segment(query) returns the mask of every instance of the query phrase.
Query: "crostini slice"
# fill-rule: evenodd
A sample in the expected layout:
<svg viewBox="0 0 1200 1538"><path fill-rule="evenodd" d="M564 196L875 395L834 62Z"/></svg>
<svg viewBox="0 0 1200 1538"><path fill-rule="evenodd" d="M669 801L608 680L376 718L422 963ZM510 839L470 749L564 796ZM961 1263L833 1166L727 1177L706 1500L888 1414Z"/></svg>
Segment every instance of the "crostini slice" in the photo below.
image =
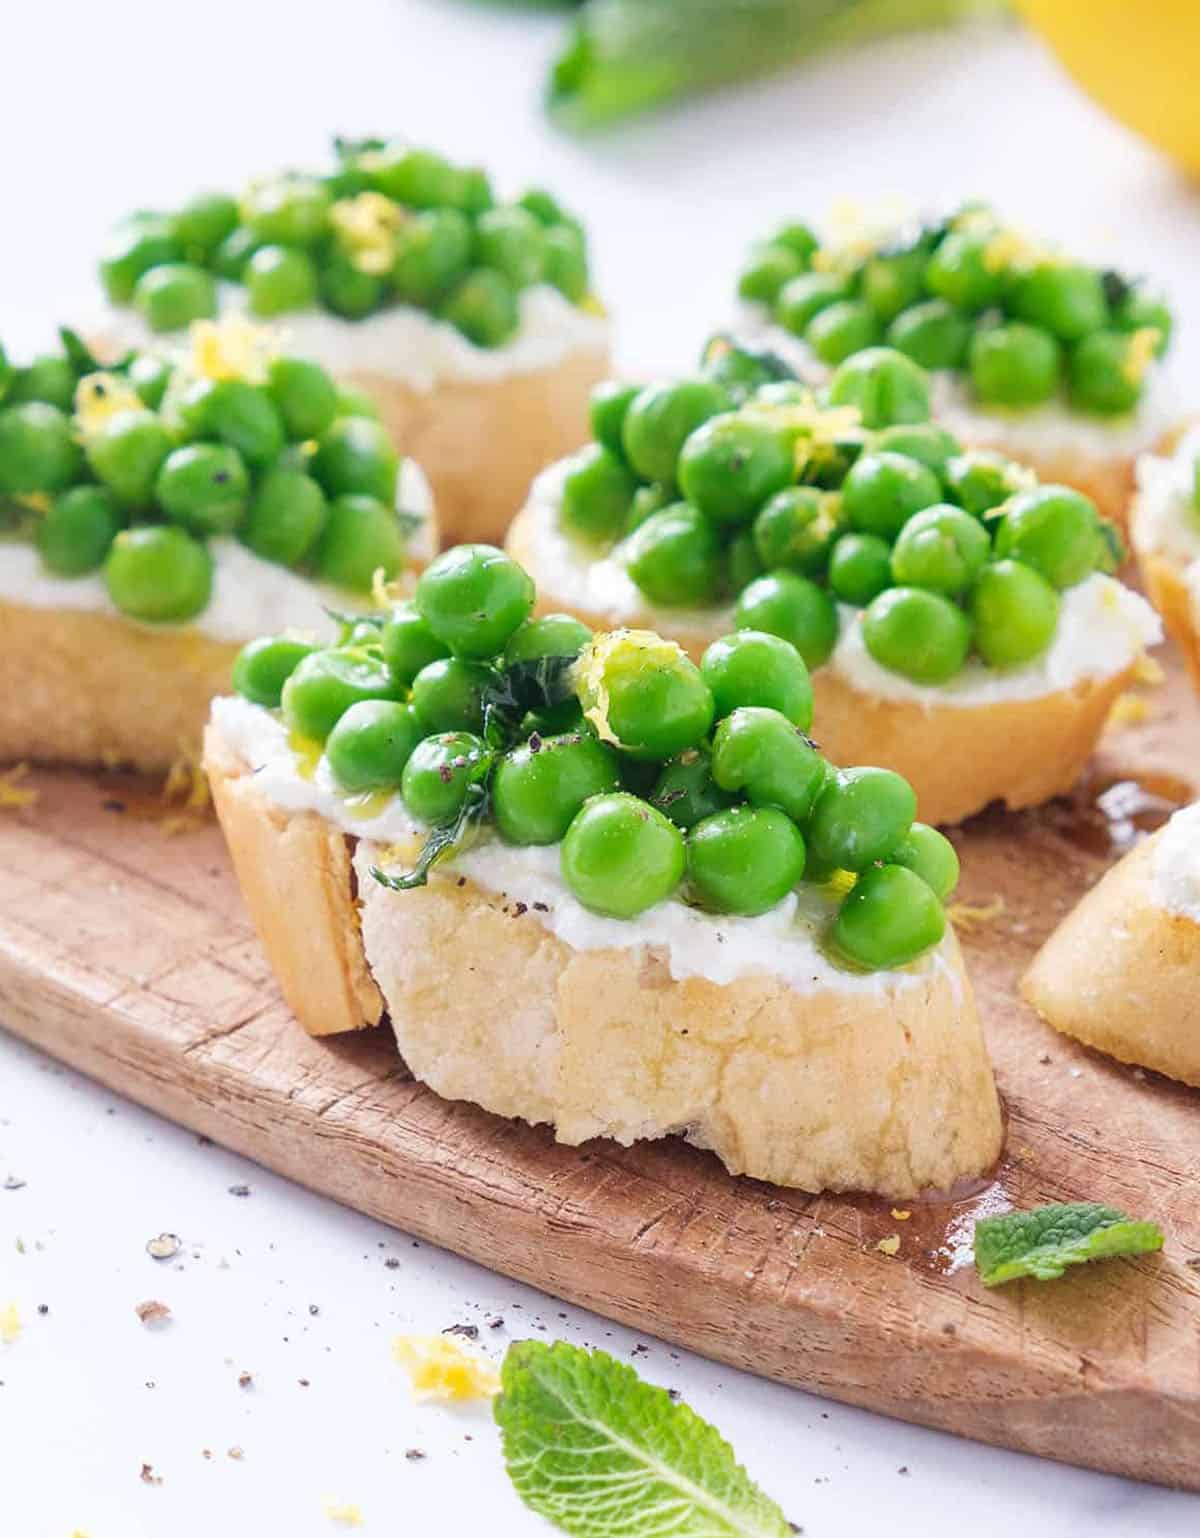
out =
<svg viewBox="0 0 1200 1538"><path fill-rule="evenodd" d="M1132 541L1146 590L1184 656L1196 687L1200 690L1200 424L1184 430L1160 454L1144 455L1138 462L1138 487L1131 518Z"/></svg>

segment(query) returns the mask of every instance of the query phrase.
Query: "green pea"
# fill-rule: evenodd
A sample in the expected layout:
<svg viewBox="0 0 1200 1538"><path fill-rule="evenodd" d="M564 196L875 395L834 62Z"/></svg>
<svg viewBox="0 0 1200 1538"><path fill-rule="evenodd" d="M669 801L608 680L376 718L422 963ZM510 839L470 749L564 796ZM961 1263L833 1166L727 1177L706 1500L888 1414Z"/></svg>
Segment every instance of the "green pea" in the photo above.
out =
<svg viewBox="0 0 1200 1538"><path fill-rule="evenodd" d="M639 528L654 514L672 505L674 498L674 491L656 483L639 485L633 495L624 524L624 534L629 535Z"/></svg>
<svg viewBox="0 0 1200 1538"><path fill-rule="evenodd" d="M12 386L16 371L8 358L2 343L0 343L0 401L5 400Z"/></svg>
<svg viewBox="0 0 1200 1538"><path fill-rule="evenodd" d="M135 287L141 276L154 266L179 261L184 257L184 250L172 232L170 220L160 215L142 215L131 218L116 229L106 242L99 264L100 277L109 299L113 304L127 304L132 300Z"/></svg>
<svg viewBox="0 0 1200 1538"><path fill-rule="evenodd" d="M683 834L662 813L639 798L621 791L594 797L577 813L561 843L561 867L564 883L581 904L593 912L629 919L671 896L684 874L686 859Z"/></svg>
<svg viewBox="0 0 1200 1538"><path fill-rule="evenodd" d="M587 297L590 286L589 267L585 248L580 236L572 226L561 225L544 231L542 238L543 280L563 294L571 302L578 305Z"/></svg>
<svg viewBox="0 0 1200 1538"><path fill-rule="evenodd" d="M891 574L896 585L919 587L952 596L960 594L972 585L989 559L992 546L988 533L978 520L958 507L940 503L914 514L900 531L891 554Z"/></svg>
<svg viewBox="0 0 1200 1538"><path fill-rule="evenodd" d="M863 614L862 633L867 652L882 666L924 685L946 682L961 670L971 646L971 627L964 612L946 596L920 588L903 586L888 588L872 601Z"/></svg>
<svg viewBox="0 0 1200 1538"><path fill-rule="evenodd" d="M197 397L195 422L202 436L213 436L237 450L253 470L274 462L283 450L285 442L283 418L267 391L240 379L226 378L217 381Z"/></svg>
<svg viewBox="0 0 1200 1538"><path fill-rule="evenodd" d="M907 250L880 253L869 258L861 270L861 288L863 298L882 323L887 323L922 299L928 253L923 247L917 246Z"/></svg>
<svg viewBox="0 0 1200 1538"><path fill-rule="evenodd" d="M701 607L715 600L721 573L720 544L712 524L695 508L685 502L676 502L650 516L629 536L622 547L623 562L631 578L652 603L677 607Z"/></svg>
<svg viewBox="0 0 1200 1538"><path fill-rule="evenodd" d="M402 683L392 675L382 658L360 647L347 646L321 649L301 659L283 685L281 699L284 720L290 729L306 739L323 742L349 708L362 700L402 700L406 691Z"/></svg>
<svg viewBox="0 0 1200 1538"><path fill-rule="evenodd" d="M212 584L212 560L205 546L179 527L155 525L124 529L115 536L106 559L104 573L108 593L115 607L127 616L148 623L183 622L200 613L209 603Z"/></svg>
<svg viewBox="0 0 1200 1538"><path fill-rule="evenodd" d="M155 483L155 497L169 519L197 534L229 533L237 527L247 507L250 483L244 461L235 449L223 444L197 443L172 450L162 464Z"/></svg>
<svg viewBox="0 0 1200 1538"><path fill-rule="evenodd" d="M842 507L846 519L852 529L890 539L895 537L913 514L941 501L941 486L936 474L925 465L907 456L884 451L864 454L853 465L843 482Z"/></svg>
<svg viewBox="0 0 1200 1538"><path fill-rule="evenodd" d="M433 824L449 822L461 811L471 786L479 782L491 760L491 753L479 737L465 732L450 732L424 738L413 750L404 768L401 786L402 797L410 812L418 819Z"/></svg>
<svg viewBox="0 0 1200 1538"><path fill-rule="evenodd" d="M532 215L543 227L548 228L568 222L569 217L554 196L544 188L530 188L517 201L517 205Z"/></svg>
<svg viewBox="0 0 1200 1538"><path fill-rule="evenodd" d="M491 786L493 812L499 832L507 842L520 845L548 845L560 842L589 798L621 789L617 755L612 748L584 731L554 736L534 737L507 752L497 763Z"/></svg>
<svg viewBox="0 0 1200 1538"><path fill-rule="evenodd" d="M318 268L318 282L321 298L331 311L347 319L362 319L377 309L383 302L387 289L384 279L379 275L361 271L342 253L336 250L327 254Z"/></svg>
<svg viewBox="0 0 1200 1538"><path fill-rule="evenodd" d="M1007 297L1007 307L1017 318L1050 333L1062 342L1073 343L1108 323L1108 309L1101 275L1096 269L1075 263L1042 261L1018 276Z"/></svg>
<svg viewBox="0 0 1200 1538"><path fill-rule="evenodd" d="M72 577L86 574L101 566L122 521L111 493L100 486L79 485L60 493L37 526L36 544L45 568L59 576Z"/></svg>
<svg viewBox="0 0 1200 1538"><path fill-rule="evenodd" d="M836 644L838 635L838 619L835 605L828 593L811 580L794 572L783 570L769 572L748 585L739 595L735 610L735 626L740 629L762 630L782 637L794 646L810 669L815 669L828 659Z"/></svg>
<svg viewBox="0 0 1200 1538"><path fill-rule="evenodd" d="M194 196L170 220L171 232L186 254L205 263L237 227L239 218L238 205L234 199L222 193L205 193Z"/></svg>
<svg viewBox="0 0 1200 1538"><path fill-rule="evenodd" d="M746 340L738 340L724 332L718 332L708 339L702 350L702 374L724 390L732 406L742 405L754 398L763 387L783 383L795 383L788 365L769 349Z"/></svg>
<svg viewBox="0 0 1200 1538"><path fill-rule="evenodd" d="M236 692L256 704L273 709L280 706L283 687L301 662L317 649L311 644L288 636L265 636L254 639L243 647L235 660L232 672L232 684Z"/></svg>
<svg viewBox="0 0 1200 1538"><path fill-rule="evenodd" d="M405 537L392 506L366 494L351 493L333 498L329 503L327 517L313 553L314 574L321 580L336 586L362 593L370 592L378 571L386 582L394 579L403 568L406 551Z"/></svg>
<svg viewBox="0 0 1200 1538"><path fill-rule="evenodd" d="M35 401L41 401L54 406L67 413L72 410L77 380L76 369L65 356L52 354L38 357L26 367L14 370L5 399L12 405Z"/></svg>
<svg viewBox="0 0 1200 1538"><path fill-rule="evenodd" d="M513 337L519 327L520 316L517 292L508 278L500 271L487 267L481 267L470 273L453 289L440 308L440 315L479 347L498 347Z"/></svg>
<svg viewBox="0 0 1200 1538"><path fill-rule="evenodd" d="M533 582L521 566L496 547L480 544L455 546L439 555L419 577L415 597L416 607L432 631L455 655L488 659L501 652L515 630L529 617L535 596Z"/></svg>
<svg viewBox="0 0 1200 1538"><path fill-rule="evenodd" d="M633 496L638 487L636 478L621 459L601 443L588 444L572 459L572 466L563 481L559 515L562 526L571 532L592 540L612 540L625 528Z"/></svg>
<svg viewBox="0 0 1200 1538"><path fill-rule="evenodd" d="M83 456L74 437L70 420L58 408L43 402L27 402L0 410L0 492L11 494L58 491L69 485L82 469Z"/></svg>
<svg viewBox="0 0 1200 1538"><path fill-rule="evenodd" d="M670 486L675 483L677 462L684 443L694 430L729 406L728 397L722 387L708 380L694 379L675 383L649 385L640 390L626 409L622 429L622 444L627 461L643 478Z"/></svg>
<svg viewBox="0 0 1200 1538"><path fill-rule="evenodd" d="M490 664L459 657L442 657L427 663L412 680L412 703L427 733L463 730L482 734L485 723L484 699L498 688L499 676Z"/></svg>
<svg viewBox="0 0 1200 1538"><path fill-rule="evenodd" d="M323 490L312 477L297 469L277 467L267 471L255 487L239 535L244 544L261 558L287 566L296 566L309 554L325 526L328 515L328 505Z"/></svg>
<svg viewBox="0 0 1200 1538"><path fill-rule="evenodd" d="M372 186L387 196L412 208L425 209L452 204L461 191L460 175L447 159L432 151L414 147L389 146L373 155L369 174Z"/></svg>
<svg viewBox="0 0 1200 1538"><path fill-rule="evenodd" d="M899 424L886 428L874 435L871 447L878 452L896 453L919 461L941 478L950 459L961 454L962 448L958 441L945 429L932 422L914 424Z"/></svg>
<svg viewBox="0 0 1200 1538"><path fill-rule="evenodd" d="M803 876L806 852L803 836L787 816L777 809L742 806L719 811L692 827L687 840L687 873L691 894L701 907L713 912L752 916L775 908Z"/></svg>
<svg viewBox="0 0 1200 1538"><path fill-rule="evenodd" d="M906 867L920 877L933 892L939 902L944 902L957 885L960 871L959 860L953 844L933 827L919 821L913 823L906 835L888 853L887 864Z"/></svg>
<svg viewBox="0 0 1200 1538"><path fill-rule="evenodd" d="M326 231L331 200L328 190L315 178L290 174L252 184L243 196L241 210L245 223L259 243L295 247L313 246Z"/></svg>
<svg viewBox="0 0 1200 1538"><path fill-rule="evenodd" d="M482 265L500 272L517 290L527 287L541 280L543 270L543 233L539 222L526 210L517 206L490 209L478 218L475 233L476 258Z"/></svg>
<svg viewBox="0 0 1200 1538"><path fill-rule="evenodd" d="M267 389L283 421L287 437L294 441L321 437L330 427L338 411L338 391L330 375L317 364L295 357L278 357L271 362L268 374Z"/></svg>
<svg viewBox="0 0 1200 1538"><path fill-rule="evenodd" d="M892 348L874 346L854 355L839 366L829 383L829 402L836 406L854 406L859 410L863 426L869 429L879 429L898 423L926 422L930 415L929 383L925 372L910 358Z"/></svg>
<svg viewBox="0 0 1200 1538"><path fill-rule="evenodd" d="M249 307L254 316L270 317L307 308L315 303L318 290L317 268L307 251L275 245L264 245L255 250L245 265L243 279L247 289Z"/></svg>
<svg viewBox="0 0 1200 1538"><path fill-rule="evenodd" d="M124 507L136 510L148 509L153 504L155 484L161 467L174 446L172 437L158 416L146 409L131 409L115 413L86 438L85 450L88 461L96 477L109 488Z"/></svg>
<svg viewBox="0 0 1200 1538"><path fill-rule="evenodd" d="M647 632L619 631L596 638L580 659L577 670L577 692L586 717L594 723L601 737L635 760L664 760L697 744L706 737L714 718L714 698L702 675L678 645Z"/></svg>
<svg viewBox="0 0 1200 1538"><path fill-rule="evenodd" d="M930 293L967 312L976 312L999 302L1004 289L1006 276L1003 266L993 260L989 249L995 233L980 234L964 231L951 231L935 248L926 267L925 284Z"/></svg>
<svg viewBox="0 0 1200 1538"><path fill-rule="evenodd" d="M893 771L872 766L839 770L820 792L808 823L808 843L814 857L823 865L836 869L863 871L876 862L885 858L911 828L916 812L916 796L909 782Z"/></svg>
<svg viewBox="0 0 1200 1538"><path fill-rule="evenodd" d="M172 373L172 366L167 360L152 353L138 353L128 367L126 378L133 387L144 405L152 411L159 411Z"/></svg>
<svg viewBox="0 0 1200 1538"><path fill-rule="evenodd" d="M804 272L783 284L776 297L774 308L774 319L794 335L802 337L806 334L809 324L820 311L835 303L851 298L851 290L846 280L835 274L827 272Z"/></svg>
<svg viewBox="0 0 1200 1538"><path fill-rule="evenodd" d="M139 278L134 289L133 300L151 330L158 332L169 332L184 328L195 320L214 317L217 312L217 293L211 275L201 268L185 263L170 263L153 267Z"/></svg>
<svg viewBox="0 0 1200 1538"><path fill-rule="evenodd" d="M773 238L774 242L784 246L793 251L800 259L806 268L810 265L820 243L810 227L802 223L796 222L787 225L778 230Z"/></svg>
<svg viewBox="0 0 1200 1538"><path fill-rule="evenodd" d="M892 584L891 561L891 548L886 540L874 534L850 532L842 535L833 546L829 562L827 585L840 602L863 607Z"/></svg>
<svg viewBox="0 0 1200 1538"><path fill-rule="evenodd" d="M987 450L970 450L947 461L943 474L949 496L967 511L977 517L982 517L1005 502L1019 490L1021 483L1018 467L1000 453Z"/></svg>
<svg viewBox="0 0 1200 1538"><path fill-rule="evenodd" d="M261 244L248 228L241 226L232 231L220 244L212 255L212 270L216 276L230 282L241 282L248 260Z"/></svg>
<svg viewBox="0 0 1200 1538"><path fill-rule="evenodd" d="M617 380L607 380L594 387L591 393L589 407L589 420L594 439L616 456L623 459L624 455L622 436L625 417L630 405L641 389L641 385L625 383Z"/></svg>
<svg viewBox="0 0 1200 1538"><path fill-rule="evenodd" d="M741 529L732 538L726 548L725 555L726 576L725 587L729 593L736 594L765 572L764 564L759 557L752 529Z"/></svg>
<svg viewBox="0 0 1200 1538"><path fill-rule="evenodd" d="M346 417L364 417L377 421L381 420L380 410L374 398L365 390L349 385L344 382L335 381L336 397L335 418Z"/></svg>
<svg viewBox="0 0 1200 1538"><path fill-rule="evenodd" d="M712 642L701 658L701 672L714 697L716 718L724 718L740 706L760 706L776 710L794 725L807 732L813 718L813 692L807 666L797 649L782 637L762 631L744 629Z"/></svg>
<svg viewBox="0 0 1200 1538"><path fill-rule="evenodd" d="M972 334L970 319L943 299L929 299L907 307L891 321L886 334L886 343L927 370L956 369L963 365Z"/></svg>
<svg viewBox="0 0 1200 1538"><path fill-rule="evenodd" d="M804 340L820 360L830 366L839 364L852 355L882 341L882 326L874 310L862 300L847 299L825 306L812 318L804 332Z"/></svg>
<svg viewBox="0 0 1200 1538"><path fill-rule="evenodd" d="M1146 290L1140 285L1131 285L1114 310L1113 322L1118 329L1131 332L1148 329L1157 331L1158 337L1155 347L1155 357L1163 357L1169 346L1173 329L1173 317L1170 309L1162 297Z"/></svg>
<svg viewBox="0 0 1200 1538"><path fill-rule="evenodd" d="M392 673L404 683L410 684L426 665L449 655L448 650L435 636L410 599L395 605L388 620L381 626L380 641L383 655Z"/></svg>
<svg viewBox="0 0 1200 1538"><path fill-rule="evenodd" d="M1072 403L1082 409L1102 415L1117 415L1134 410L1142 395L1145 362L1138 345L1137 334L1102 329L1085 337L1074 349L1069 362L1069 385Z"/></svg>
<svg viewBox="0 0 1200 1538"><path fill-rule="evenodd" d="M399 789L407 762L425 733L412 706L393 700L362 700L350 706L331 730L325 744L325 755L333 777L340 789L350 794Z"/></svg>
<svg viewBox="0 0 1200 1538"><path fill-rule="evenodd" d="M1057 592L1038 572L1014 559L995 561L984 569L971 595L970 606L976 648L987 664L994 667L1018 666L1033 660L1045 651L1053 639L1057 625L1060 602Z"/></svg>
<svg viewBox="0 0 1200 1538"><path fill-rule="evenodd" d="M415 215L402 226L397 240L397 252L391 275L396 294L401 302L429 308L466 276L471 264L472 231L470 223L464 214L455 209L439 208Z"/></svg>
<svg viewBox="0 0 1200 1538"><path fill-rule="evenodd" d="M685 750L665 763L652 786L647 787L646 799L679 827L686 830L701 820L730 805L734 798L717 786L711 771L711 754L702 744Z"/></svg>
<svg viewBox="0 0 1200 1538"><path fill-rule="evenodd" d="M687 436L679 455L676 473L682 493L699 512L717 524L742 524L751 521L762 503L794 480L796 472L794 453L789 439L770 423L735 414L722 414L709 419Z"/></svg>
<svg viewBox="0 0 1200 1538"><path fill-rule="evenodd" d="M1069 588L1091 574L1103 560L1104 546L1099 517L1095 504L1083 494L1065 486L1044 485L1020 494L1010 502L996 532L996 555L1010 557L1035 570L1057 589Z"/></svg>
<svg viewBox="0 0 1200 1538"><path fill-rule="evenodd" d="M400 458L389 434L380 422L362 416L336 418L319 439L317 451L311 462L311 472L320 482L329 495L362 494L376 498L390 507L395 504Z"/></svg>
<svg viewBox="0 0 1200 1538"><path fill-rule="evenodd" d="M939 899L916 873L899 865L889 864L864 872L842 902L833 930L834 945L852 962L869 970L889 970L904 965L940 943L945 931L945 916Z"/></svg>
<svg viewBox="0 0 1200 1538"><path fill-rule="evenodd" d="M793 486L780 491L763 506L754 521L753 536L756 550L763 567L769 571L788 567L809 576L819 575L825 570L833 544L842 527L840 497L808 486Z"/></svg>
<svg viewBox="0 0 1200 1538"><path fill-rule="evenodd" d="M737 289L739 296L749 302L770 305L774 304L783 286L804 271L804 265L796 252L778 242L768 242L755 247L739 276Z"/></svg>
<svg viewBox="0 0 1200 1538"><path fill-rule="evenodd" d="M968 359L972 385L976 396L986 404L1009 406L1030 406L1049 400L1057 390L1061 369L1061 349L1053 336L1042 328L1015 321L999 325L979 327L972 338Z"/></svg>
<svg viewBox="0 0 1200 1538"><path fill-rule="evenodd" d="M504 649L503 657L506 664L534 661L550 657L576 657L593 639L591 630L574 616L561 613L553 613L526 621L513 632Z"/></svg>
<svg viewBox="0 0 1200 1538"><path fill-rule="evenodd" d="M720 721L712 742L712 775L717 786L728 793L741 792L752 805L778 808L798 824L807 821L826 782L829 766L803 731L779 711L766 707L742 706Z"/></svg>

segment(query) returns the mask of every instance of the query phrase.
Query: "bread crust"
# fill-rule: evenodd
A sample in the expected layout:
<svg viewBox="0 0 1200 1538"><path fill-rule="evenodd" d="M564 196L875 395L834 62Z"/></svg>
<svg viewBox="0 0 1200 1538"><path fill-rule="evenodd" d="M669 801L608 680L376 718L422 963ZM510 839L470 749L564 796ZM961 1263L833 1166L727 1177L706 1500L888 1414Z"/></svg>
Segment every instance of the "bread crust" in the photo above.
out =
<svg viewBox="0 0 1200 1538"><path fill-rule="evenodd" d="M1168 631L1182 653L1196 689L1200 692L1200 606L1193 598L1184 580L1184 568L1171 560L1160 551L1138 551L1138 563L1142 578L1151 602L1161 615Z"/></svg>
<svg viewBox="0 0 1200 1538"><path fill-rule="evenodd" d="M879 764L903 774L914 787L923 821L954 824L996 800L1014 809L1038 805L1075 785L1116 700L1137 670L1135 664L1104 679L1082 679L1075 687L1034 698L1002 701L980 706L927 704L920 700L883 698L863 693L825 666L812 673L817 734L822 750L835 764ZM507 547L535 579L538 613L569 609L596 630L612 628L612 617L564 602L541 572L532 509L526 508L511 527ZM641 614L623 618L621 623L670 635L697 661L709 644L725 631L725 621L715 618L710 624L674 623L663 612L649 607Z"/></svg>
<svg viewBox="0 0 1200 1538"><path fill-rule="evenodd" d="M1200 1088L1200 925L1164 909L1152 898L1152 860L1159 835L1154 833L1106 873L1054 931L1033 960L1020 985L1024 997L1052 1027L1122 1061L1144 1066Z"/></svg>
<svg viewBox="0 0 1200 1538"><path fill-rule="evenodd" d="M345 849L344 837L313 813L281 813L256 790L251 776L210 725L205 757L218 811L252 913L285 995L306 1030L323 1033L376 1021L381 1004L330 982L358 957L358 975L375 977L409 1070L445 1098L468 1100L500 1115L553 1124L559 1141L573 1144L604 1135L625 1143L678 1131L715 1152L732 1172L807 1189L861 1189L901 1198L987 1171L999 1153L1003 1133L999 1104L970 986L954 936L908 986L800 993L779 979L754 974L722 987L700 978L673 980L661 956L644 948L578 951L561 942L531 911L446 869L415 892L391 893L368 876L383 851L363 842L355 858L359 892L326 859L330 843ZM319 958L337 959L317 976Z"/></svg>

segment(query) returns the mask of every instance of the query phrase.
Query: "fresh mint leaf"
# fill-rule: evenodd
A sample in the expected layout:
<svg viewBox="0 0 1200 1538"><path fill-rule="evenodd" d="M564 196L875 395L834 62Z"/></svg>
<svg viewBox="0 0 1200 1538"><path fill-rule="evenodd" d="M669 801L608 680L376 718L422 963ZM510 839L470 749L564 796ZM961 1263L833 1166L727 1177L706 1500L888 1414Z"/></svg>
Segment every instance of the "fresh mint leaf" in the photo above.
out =
<svg viewBox="0 0 1200 1538"><path fill-rule="evenodd" d="M992 1287L1023 1277L1049 1281L1061 1277L1068 1266L1111 1257L1160 1251L1165 1240L1159 1226L1151 1222L1133 1220L1117 1209L1094 1203L1062 1203L980 1220L975 1227L974 1241L975 1263L985 1286Z"/></svg>
<svg viewBox="0 0 1200 1538"><path fill-rule="evenodd" d="M490 789L487 781L494 763L494 755L485 755L479 760L474 781L468 785L462 806L452 819L431 827L413 868L399 875L390 874L377 867L370 868L372 877L389 890L404 891L427 885L429 874L436 864L458 851L462 846L469 831L486 818L490 805Z"/></svg>
<svg viewBox="0 0 1200 1538"><path fill-rule="evenodd" d="M508 746L515 737L526 714L531 711L543 711L563 703L574 695L573 671L577 655L551 655L512 662L497 670L494 683L482 691L484 737L490 746L500 748Z"/></svg>
<svg viewBox="0 0 1200 1538"><path fill-rule="evenodd" d="M494 1415L500 1428L507 1470L519 1495L528 1506L575 1538L785 1538L793 1531L778 1506L756 1487L717 1430L660 1388L644 1383L630 1367L601 1351L586 1351L564 1343L515 1342L506 1353Z"/></svg>

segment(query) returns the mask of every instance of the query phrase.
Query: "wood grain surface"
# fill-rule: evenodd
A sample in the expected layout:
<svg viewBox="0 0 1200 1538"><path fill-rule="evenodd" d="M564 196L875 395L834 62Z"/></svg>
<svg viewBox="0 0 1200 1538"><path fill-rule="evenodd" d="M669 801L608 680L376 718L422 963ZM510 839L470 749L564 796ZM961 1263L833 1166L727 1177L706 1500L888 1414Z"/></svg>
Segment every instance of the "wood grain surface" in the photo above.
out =
<svg viewBox="0 0 1200 1538"><path fill-rule="evenodd" d="M1009 1117L1006 1155L992 1184L911 1206L907 1219L877 1199L803 1195L728 1176L711 1156L671 1139L625 1151L612 1144L560 1148L547 1133L439 1099L410 1078L384 1030L320 1042L305 1037L281 1003L247 920L215 823L201 820L170 837L144 784L61 772L35 772L36 806L0 813L0 1022L104 1083L308 1186L513 1277L724 1362L917 1423L1075 1463L1200 1490L1200 1093L1094 1054L1047 1029L1017 999L1014 982L1043 936L1130 840L1200 789L1200 711L1174 666L1140 726L1109 732L1089 783L1072 800L1013 817L989 812L955 835L965 864L961 900L993 914L961 929ZM1161 1223L1168 1238L1163 1255L1082 1268L1059 1282L983 1290L968 1259L974 1218L989 1211L1066 1199L1099 1199ZM876 1245L898 1234L894 1259Z"/></svg>

